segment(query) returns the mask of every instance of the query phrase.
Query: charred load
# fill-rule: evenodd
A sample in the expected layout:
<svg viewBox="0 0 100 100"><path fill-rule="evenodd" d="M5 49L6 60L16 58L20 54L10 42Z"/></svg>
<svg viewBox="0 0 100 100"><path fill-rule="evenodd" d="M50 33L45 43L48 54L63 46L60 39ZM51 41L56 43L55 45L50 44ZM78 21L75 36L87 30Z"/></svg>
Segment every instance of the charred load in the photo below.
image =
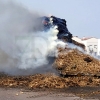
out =
<svg viewBox="0 0 100 100"><path fill-rule="evenodd" d="M66 23L66 20L64 19L58 18L54 16L50 16L50 17L43 16L43 17L38 18L38 29L36 30L42 31L46 31L50 30L51 27L57 26L57 30L59 31L57 35L58 39L65 39L69 42L71 43L72 41L72 35L68 30Z"/></svg>

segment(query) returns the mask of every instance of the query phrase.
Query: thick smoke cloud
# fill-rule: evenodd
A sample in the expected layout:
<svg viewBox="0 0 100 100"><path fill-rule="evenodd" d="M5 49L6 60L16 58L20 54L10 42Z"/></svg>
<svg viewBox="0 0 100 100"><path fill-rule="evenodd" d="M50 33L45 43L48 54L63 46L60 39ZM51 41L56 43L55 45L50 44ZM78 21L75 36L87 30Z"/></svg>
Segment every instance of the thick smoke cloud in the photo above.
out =
<svg viewBox="0 0 100 100"><path fill-rule="evenodd" d="M39 73L44 71L51 70L51 65L48 64L47 56L54 56L53 52L51 51L56 51L56 47L57 43L55 40L57 39L56 34L57 36L57 31L54 26L54 28L47 32L36 32L33 30L36 23L36 19L43 15L35 11L31 12L27 9L16 3L9 0L0 0L0 70L1 72L5 72L9 74L19 75L20 74L26 74L35 73L39 72ZM62 43L63 44L61 41L60 44ZM47 65L49 66L46 66Z"/></svg>

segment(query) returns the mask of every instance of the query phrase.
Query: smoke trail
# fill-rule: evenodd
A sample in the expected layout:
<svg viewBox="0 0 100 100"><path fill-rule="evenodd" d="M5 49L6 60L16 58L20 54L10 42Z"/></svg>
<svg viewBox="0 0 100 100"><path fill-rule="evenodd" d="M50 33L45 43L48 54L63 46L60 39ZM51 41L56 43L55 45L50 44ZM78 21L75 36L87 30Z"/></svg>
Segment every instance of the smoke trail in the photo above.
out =
<svg viewBox="0 0 100 100"><path fill-rule="evenodd" d="M57 36L56 36L58 32L55 27L51 29L47 32L36 32L33 30L36 25L35 24L39 22L36 22L36 19L43 15L41 14L40 14L34 11L35 12L31 12L27 9L11 1L4 0L1 0L0 3L0 71L6 72L7 73L16 75L17 74L25 74L41 72L48 70L46 69L51 69L51 67L50 65L46 66L46 64L48 64L47 56L54 56L55 53L51 51L56 51L56 47L59 42L55 41L57 38ZM43 66L45 67L43 70ZM62 43L61 41L60 44Z"/></svg>

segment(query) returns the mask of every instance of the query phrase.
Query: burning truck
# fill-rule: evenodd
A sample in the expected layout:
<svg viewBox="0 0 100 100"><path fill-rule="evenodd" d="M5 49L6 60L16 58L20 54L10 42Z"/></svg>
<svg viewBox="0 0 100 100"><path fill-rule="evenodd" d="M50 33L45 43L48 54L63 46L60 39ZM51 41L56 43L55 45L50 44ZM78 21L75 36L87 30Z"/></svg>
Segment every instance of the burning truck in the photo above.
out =
<svg viewBox="0 0 100 100"><path fill-rule="evenodd" d="M78 46L84 49L85 47L85 45L81 43L80 43L77 41L73 39L73 36L69 31L67 27L66 20L64 19L59 18L54 16L46 17L48 16L44 16L42 17L41 17L36 20L37 24L35 24L34 31L49 31L50 29L51 28L55 26L56 26L56 28L58 31L57 38L66 42L68 42Z"/></svg>

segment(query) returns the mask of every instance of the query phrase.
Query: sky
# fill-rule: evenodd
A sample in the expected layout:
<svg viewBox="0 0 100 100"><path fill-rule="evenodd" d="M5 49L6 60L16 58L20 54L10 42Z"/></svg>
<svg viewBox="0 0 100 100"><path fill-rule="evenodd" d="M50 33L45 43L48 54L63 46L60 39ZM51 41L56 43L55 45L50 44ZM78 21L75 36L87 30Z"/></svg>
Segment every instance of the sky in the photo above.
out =
<svg viewBox="0 0 100 100"><path fill-rule="evenodd" d="M68 30L74 35L72 36L78 36L82 38L83 37L93 37L100 38L100 8L100 0L14 0L19 3L26 8L27 8L31 11L35 10L36 11L43 13L45 13L49 15L50 14L55 16L58 17L65 19L66 19L67 23Z"/></svg>

